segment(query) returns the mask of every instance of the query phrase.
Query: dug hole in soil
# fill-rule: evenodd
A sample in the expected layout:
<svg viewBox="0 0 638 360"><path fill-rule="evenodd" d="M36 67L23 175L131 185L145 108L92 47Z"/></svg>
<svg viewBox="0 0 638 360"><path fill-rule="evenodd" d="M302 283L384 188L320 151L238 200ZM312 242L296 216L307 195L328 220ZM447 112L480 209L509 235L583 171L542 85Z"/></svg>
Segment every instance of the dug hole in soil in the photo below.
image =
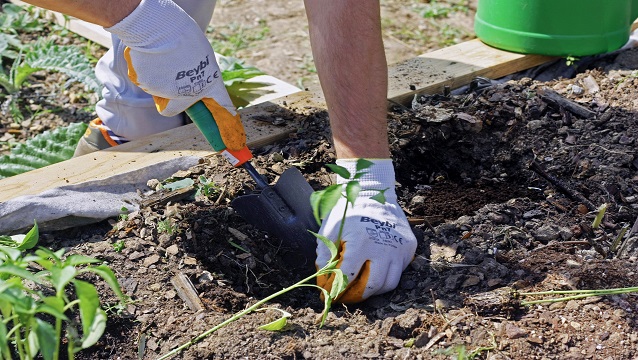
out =
<svg viewBox="0 0 638 360"><path fill-rule="evenodd" d="M249 314L216 332L177 356L184 359L414 359L451 358L464 352L482 359L638 359L638 305L635 294L596 297L521 307L516 292L637 287L638 234L634 224L638 214L638 160L635 147L638 136L638 48L582 60L573 78L544 81L522 78L501 82L478 81L464 91L417 97L410 108L397 107L389 113L390 140L397 173L397 192L419 241L416 257L405 271L397 289L353 306L334 305L324 327L318 327L323 304L314 288L297 289L268 304L293 313L286 328L276 333L257 328L280 316L273 310ZM125 219L44 235L42 244L100 258L113 268L131 302L123 309L110 311L106 333L97 346L80 353L79 359L155 359L263 298L301 279L301 275L290 271L280 242L247 224L228 206L233 198L250 191L252 182L244 172L230 167L223 158L211 157L197 166L174 175L175 179L190 177L197 182L202 174L220 187L209 197L187 193L178 198L159 191L145 195L149 205ZM326 111L281 108L286 120L299 122L298 131L287 140L256 150L255 165L272 183L286 168L297 166L316 190L332 183L325 164L335 162ZM174 287L176 276L192 281L201 304L188 306ZM602 203L608 205L600 228L590 226ZM104 304L114 304L116 299L102 283ZM113 245L117 243L125 245L117 252Z"/></svg>

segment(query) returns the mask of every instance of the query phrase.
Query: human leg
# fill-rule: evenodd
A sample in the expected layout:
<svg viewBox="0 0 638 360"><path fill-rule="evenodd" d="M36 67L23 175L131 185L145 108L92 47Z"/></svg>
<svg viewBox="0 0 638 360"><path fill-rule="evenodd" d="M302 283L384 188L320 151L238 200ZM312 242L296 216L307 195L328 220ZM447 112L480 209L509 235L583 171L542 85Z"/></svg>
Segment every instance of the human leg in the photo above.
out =
<svg viewBox="0 0 638 360"><path fill-rule="evenodd" d="M103 97L96 106L96 112L100 121L92 123L87 132L78 145L75 156L81 155L127 141L134 140L183 125L185 120L184 114L168 117L160 115L156 109L153 97L131 82L128 76L128 67L123 55L125 45L116 36L112 36L113 47L100 59L96 67L96 75L104 86L102 93ZM205 31L212 17L216 0L173 0L181 7L198 23L201 29ZM108 139L108 134L118 134Z"/></svg>

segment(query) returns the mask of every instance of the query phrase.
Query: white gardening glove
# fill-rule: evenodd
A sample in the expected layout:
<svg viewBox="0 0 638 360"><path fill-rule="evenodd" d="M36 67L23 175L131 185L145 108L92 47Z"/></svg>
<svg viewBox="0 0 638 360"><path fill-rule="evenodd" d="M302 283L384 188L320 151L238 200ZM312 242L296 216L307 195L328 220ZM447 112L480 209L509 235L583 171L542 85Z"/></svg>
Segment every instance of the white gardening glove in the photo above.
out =
<svg viewBox="0 0 638 360"><path fill-rule="evenodd" d="M198 25L190 16L171 0L142 0L136 9L119 23L106 30L118 36L127 47L124 56L128 64L128 75L131 80L149 94L153 95L158 111L164 116L174 116L184 111L195 103L201 100L211 112L218 126L221 137L227 148L231 150L239 150L245 147L246 136L238 114L225 88L220 70L210 44Z"/></svg>
<svg viewBox="0 0 638 360"><path fill-rule="evenodd" d="M338 251L339 267L348 279L348 286L336 301L344 303L354 303L362 301L373 295L387 292L396 289L403 271L413 259L417 245L416 239L401 208L398 204L395 189L395 175L391 159L376 159L370 160L373 164L365 175L358 179L361 190L353 206L347 210L344 228ZM340 225L346 204L346 199L342 197L323 221L319 234L335 242L338 235ZM320 268L326 265L330 259L330 250L318 239L316 267ZM357 159L339 159L336 163L349 171L351 175L355 175ZM317 277L317 285L329 291L333 280L333 275ZM370 198L386 188L384 204ZM344 184L350 180L337 176L337 184Z"/></svg>

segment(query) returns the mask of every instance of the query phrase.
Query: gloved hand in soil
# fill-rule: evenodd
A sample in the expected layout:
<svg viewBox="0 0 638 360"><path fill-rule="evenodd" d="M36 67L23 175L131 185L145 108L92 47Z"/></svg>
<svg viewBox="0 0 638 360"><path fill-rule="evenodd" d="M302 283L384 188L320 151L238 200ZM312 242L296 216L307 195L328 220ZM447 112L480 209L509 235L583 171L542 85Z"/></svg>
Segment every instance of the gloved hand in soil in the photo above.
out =
<svg viewBox="0 0 638 360"><path fill-rule="evenodd" d="M338 249L339 267L348 278L348 287L336 301L344 303L353 303L360 302L373 295L384 293L393 290L398 284L403 271L413 259L417 245L416 239L401 208L398 204L395 189L395 175L391 159L375 159L367 174L358 179L361 189L353 207L348 207L343 233ZM337 238L346 202L345 198L341 198L337 204L323 221L319 233L334 242ZM330 251L319 239L318 241L316 267L320 268L326 265L330 259ZM353 175L356 171L356 159L339 159L336 164L345 168ZM329 291L333 280L332 276L324 276L317 279L317 284ZM385 188L385 204L369 198ZM337 176L337 184L344 184L350 180Z"/></svg>
<svg viewBox="0 0 638 360"><path fill-rule="evenodd" d="M229 150L242 150L246 143L246 135L239 116L225 88L219 67L210 44L198 25L190 16L171 0L143 0L137 8L123 20L106 30L118 36L127 47L124 53L128 66L128 77L142 89L153 96L158 112L165 116L174 116L184 111L200 99L211 112L217 123L222 140Z"/></svg>

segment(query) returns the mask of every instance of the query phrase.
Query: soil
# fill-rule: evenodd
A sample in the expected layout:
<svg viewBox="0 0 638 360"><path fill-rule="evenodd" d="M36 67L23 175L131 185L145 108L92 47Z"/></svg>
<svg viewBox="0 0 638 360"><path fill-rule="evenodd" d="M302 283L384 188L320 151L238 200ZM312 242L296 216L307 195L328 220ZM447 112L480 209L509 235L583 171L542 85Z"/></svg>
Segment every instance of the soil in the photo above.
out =
<svg viewBox="0 0 638 360"><path fill-rule="evenodd" d="M212 334L177 356L184 359L437 359L473 357L483 359L638 359L638 305L636 294L590 297L559 302L527 305L521 302L555 297L559 295L531 296L524 293L540 291L635 287L638 283L638 159L635 147L638 136L638 48L580 60L570 77L540 81L519 75L508 81L476 81L474 86L445 94L417 97L411 106L394 108L388 114L391 146L397 174L397 194L419 240L416 257L405 271L397 289L354 306L334 305L324 327L318 325L323 305L316 290L303 287L275 299L269 305L293 314L284 330L270 333L257 327L279 317L273 310L249 314ZM150 205L124 218L42 235L41 245L97 257L113 268L131 302L122 309L111 308L106 332L97 346L79 353L78 359L154 359L221 322L255 302L303 278L302 274L291 271L286 258L292 255L274 238L244 222L229 205L232 198L251 191L249 177L217 157L208 158L197 166L174 175L173 179L192 178L197 183L202 174L220 187L210 196L187 194L178 199L160 190L144 195ZM325 112L297 115L299 130L284 141L255 150L255 165L271 183L288 167L297 166L316 190L332 183L325 164L335 161ZM174 285L176 276L189 278L201 302L201 310L183 301ZM97 282L105 305L114 306L116 300L105 284ZM591 226L601 204L608 206L599 227ZM564 66L564 59L553 65Z"/></svg>

